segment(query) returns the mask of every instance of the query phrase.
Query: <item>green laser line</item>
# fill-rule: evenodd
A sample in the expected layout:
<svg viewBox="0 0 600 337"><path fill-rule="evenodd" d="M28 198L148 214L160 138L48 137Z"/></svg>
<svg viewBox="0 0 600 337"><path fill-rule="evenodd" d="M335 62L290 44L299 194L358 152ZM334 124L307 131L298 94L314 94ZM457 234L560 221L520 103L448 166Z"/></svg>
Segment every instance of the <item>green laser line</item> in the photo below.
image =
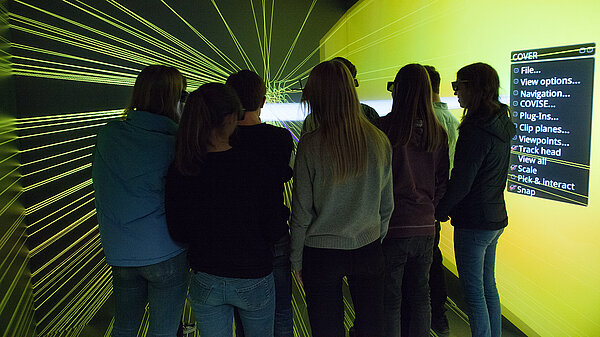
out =
<svg viewBox="0 0 600 337"><path fill-rule="evenodd" d="M100 250L101 245L99 240L95 240L93 238L85 244L80 246L72 255L75 258L68 258L61 261L54 269L49 272L44 274L38 281L33 284L35 298L44 296L48 288L53 288L49 285L55 284L63 278L65 278L60 274L64 275L78 264L76 261L81 259L81 255L86 256L94 250ZM54 271L61 269L66 271L62 273L55 273Z"/></svg>
<svg viewBox="0 0 600 337"><path fill-rule="evenodd" d="M18 155L19 152L16 149L14 150L15 152L9 156L5 157L4 159L0 160L0 164L2 164L13 158L17 155ZM0 181L5 178L3 176L1 179L0 177Z"/></svg>
<svg viewBox="0 0 600 337"><path fill-rule="evenodd" d="M265 83L269 81L265 78L265 76L267 67L266 64L266 58L265 51L263 46L263 42L261 39L256 13L253 2L254 1L250 0L250 6L252 11L256 34L257 34L257 38L259 46L259 49L261 53L261 57L263 62L263 78L265 81Z"/></svg>
<svg viewBox="0 0 600 337"><path fill-rule="evenodd" d="M107 37L115 39L122 43L147 54L154 58L145 57L142 53L134 52L97 40L34 20L17 15L11 14L15 22L34 25L39 29L43 29L57 34L59 36L55 36L16 25L12 28L19 30L63 43L72 45L102 54L127 60L133 63L145 64L162 63L161 61L167 60L180 69L191 69L188 62L179 61L168 56L140 46L125 40L108 35ZM93 29L81 24L75 23L83 28ZM209 80L213 79L210 74L205 75ZM66 39L67 37L73 40Z"/></svg>
<svg viewBox="0 0 600 337"><path fill-rule="evenodd" d="M53 196L35 204L25 209L25 215L29 216L46 207L82 189L92 185L92 178L85 181L63 191Z"/></svg>
<svg viewBox="0 0 600 337"><path fill-rule="evenodd" d="M124 6L114 1L109 1L109 3L121 10L149 28L161 35L188 52L188 54L184 53L178 49L169 47L170 52L184 59L190 59L190 54L199 58L191 61L197 61L203 71L208 71L212 70L223 75L227 75L226 68L213 60L200 53L195 49L186 44L139 15L130 10ZM149 35L128 25L127 26L142 35L148 36L148 38L154 39ZM155 40L162 44L163 43L156 39ZM188 68L192 68L188 66Z"/></svg>
<svg viewBox="0 0 600 337"><path fill-rule="evenodd" d="M20 188L14 189L13 190L13 186L17 184L21 178L19 175L13 182L8 185L0 192L0 196L1 196L8 191L12 191L16 190L19 191L23 191L23 189L18 185L16 185ZM19 168L16 168L12 170L14 171ZM0 212L1 215L3 212ZM4 207L3 210L4 211Z"/></svg>
<svg viewBox="0 0 600 337"><path fill-rule="evenodd" d="M42 162L45 161L57 158L63 156L75 153L81 151L94 148L96 146L94 145L90 145L88 146L87 146L66 152L64 152L51 156L32 161L31 162L21 163L21 168L25 168L29 165L37 164Z"/></svg>
<svg viewBox="0 0 600 337"><path fill-rule="evenodd" d="M232 68L225 70L229 73L233 73L236 70L241 70L241 68L234 63L230 58L215 45L194 27L178 13L170 6L163 0L160 1L170 10L191 30L205 43L220 57Z"/></svg>
<svg viewBox="0 0 600 337"><path fill-rule="evenodd" d="M16 119L17 124L36 123L46 123L46 121L63 120L81 118L88 118L89 116L104 115L114 115L123 114L123 109L113 109L115 110L110 110L89 112L85 112L64 114L50 115L44 116L28 117Z"/></svg>
<svg viewBox="0 0 600 337"><path fill-rule="evenodd" d="M267 72L269 81L271 81L271 52L272 40L273 26L274 16L275 0L272 0L271 7L270 23L269 34L268 45L267 52L268 68Z"/></svg>
<svg viewBox="0 0 600 337"><path fill-rule="evenodd" d="M135 73L139 73L139 69L124 66L111 63L104 62L92 59L77 56L54 51L36 47L24 45L23 44L13 43L10 48L16 49L20 49L37 53L55 56L87 62L121 69L130 71Z"/></svg>
<svg viewBox="0 0 600 337"><path fill-rule="evenodd" d="M255 72L259 73L258 72L250 59L246 53L230 27L216 3L215 0L210 0L222 20L232 39L242 58L246 65L247 66Z"/></svg>
<svg viewBox="0 0 600 337"><path fill-rule="evenodd" d="M2 216L11 206L16 205L23 193L21 187L16 183L20 180L18 179L17 179L11 183L3 192L0 192L0 196L6 191L11 188L15 185L17 185L17 189L16 187L17 192L13 198L7 202L6 203L0 210L0 216ZM21 207L20 204L19 207Z"/></svg>
<svg viewBox="0 0 600 337"><path fill-rule="evenodd" d="M54 165L50 166L22 175L22 177L30 177L30 176L45 172L46 171L63 166L67 164L87 158L92 156L92 154L90 153L85 155L65 161Z"/></svg>
<svg viewBox="0 0 600 337"><path fill-rule="evenodd" d="M113 116L106 116L104 117L99 117L80 120L71 121L55 123L44 124L42 125L22 127L17 127L17 130L21 132L27 130L46 128L53 127L69 125L81 123L95 122L99 121L112 120L116 118ZM94 125L105 125L106 122L102 123L96 124ZM72 130L71 128L67 130ZM23 136L20 137L23 138Z"/></svg>
<svg viewBox="0 0 600 337"><path fill-rule="evenodd" d="M28 237L32 237L36 235L36 234L50 226L53 223L65 216L62 216L46 224L35 230L31 231L34 228L40 223L54 216L72 206L77 203L82 202L79 206L75 207L72 211L70 211L64 215L69 215L71 212L76 210L88 203L95 200L93 196L94 192L89 192L64 206L55 210L55 211L36 221L28 225L27 228L30 232ZM91 199L84 202L81 200L91 196Z"/></svg>
<svg viewBox="0 0 600 337"><path fill-rule="evenodd" d="M62 145L82 140L96 137L95 133L92 135L86 136L59 142L55 143L48 144L32 148L20 150L20 153L25 153L39 150L44 149L55 146Z"/></svg>
<svg viewBox="0 0 600 337"><path fill-rule="evenodd" d="M72 223L61 229L51 237L46 240L30 250L30 256L33 257L39 253L65 235L74 229L86 220L90 218L96 213L94 209ZM79 242L88 235L93 234L94 232L98 235L97 227L93 227L89 232L74 242L59 254L63 254ZM33 278L34 277L53 262L61 256L59 255L54 257L43 266L31 274Z"/></svg>
<svg viewBox="0 0 600 337"><path fill-rule="evenodd" d="M313 0L307 12L295 38L294 39L284 58L284 60L275 74L274 78L278 78L283 75L283 72L288 63L293 51L306 24L316 4L316 0ZM283 80L288 79L286 78L292 74L290 73L289 75L283 78Z"/></svg>
<svg viewBox="0 0 600 337"><path fill-rule="evenodd" d="M107 123L97 123L99 124L95 124L89 125L76 127L58 130L38 133L29 135L24 135L19 137L20 139L24 139L28 138L41 136L58 134L60 133L71 132L76 130L80 130L84 129L93 128L105 125Z"/></svg>
<svg viewBox="0 0 600 337"><path fill-rule="evenodd" d="M86 168L91 168L91 163L89 163L84 165L70 170L46 179L36 183L29 185L23 188L23 192L28 192L44 185L55 181L83 170L88 169Z"/></svg>
<svg viewBox="0 0 600 337"><path fill-rule="evenodd" d="M50 64L74 68L99 72L109 74L116 75L119 77L129 77L135 79L137 76L137 74L133 74L95 68L65 63L46 60L28 57L14 56L13 58L17 60L21 60L37 62L46 64ZM32 65L24 64L20 64L18 65L26 67ZM104 76L104 74L99 74L99 76ZM39 67L43 69L45 67ZM60 69L59 67L54 69ZM85 73L84 71L80 73Z"/></svg>
<svg viewBox="0 0 600 337"><path fill-rule="evenodd" d="M156 46L167 51L178 52L180 53L182 57L189 57L189 55L184 55L179 51L153 38L147 34L138 30L133 29L129 30L124 29L117 21L111 21L90 12L65 0L62 0L69 4L114 26L121 29L130 34L148 43ZM21 3L46 14L55 17L89 31L108 38L115 41L129 46L133 48L143 50L152 53L148 48L144 48L129 41L106 33L102 31L50 12L29 4L26 4L19 0L15 0ZM194 60L187 60L190 62L194 63ZM203 67L203 65L201 64L197 66ZM165 54L164 58L168 58Z"/></svg>
<svg viewBox="0 0 600 337"><path fill-rule="evenodd" d="M66 284L66 281L59 283L65 276L78 274L84 266L80 266L75 272L71 272L71 270L76 269L82 262L85 267L85 260L91 260L96 255L102 251L100 241L98 240L96 235L71 254L71 258L63 259L58 265L43 276L33 285L35 298L41 298L45 296L48 291L52 289L52 284ZM60 269L63 273L57 273ZM47 296L48 300L52 296Z"/></svg>

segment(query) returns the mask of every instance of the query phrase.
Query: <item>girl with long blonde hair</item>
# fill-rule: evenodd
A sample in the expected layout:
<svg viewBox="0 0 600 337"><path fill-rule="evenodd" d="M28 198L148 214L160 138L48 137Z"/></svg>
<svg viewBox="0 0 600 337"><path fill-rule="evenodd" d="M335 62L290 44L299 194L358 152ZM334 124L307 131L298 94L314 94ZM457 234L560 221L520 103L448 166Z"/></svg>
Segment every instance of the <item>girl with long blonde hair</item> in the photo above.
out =
<svg viewBox="0 0 600 337"><path fill-rule="evenodd" d="M317 65L311 72L301 98L319 127L302 137L298 145L294 171L294 186L292 204L291 237L291 262L297 276L304 284L308 310L313 336L344 336L344 308L342 294L342 278L347 276L356 314L355 327L357 335L379 336L383 334L383 272L384 264L380 241L385 237L393 205L391 166L391 147L386 136L369 122L361 111L352 76L346 66L337 61L327 61Z"/></svg>

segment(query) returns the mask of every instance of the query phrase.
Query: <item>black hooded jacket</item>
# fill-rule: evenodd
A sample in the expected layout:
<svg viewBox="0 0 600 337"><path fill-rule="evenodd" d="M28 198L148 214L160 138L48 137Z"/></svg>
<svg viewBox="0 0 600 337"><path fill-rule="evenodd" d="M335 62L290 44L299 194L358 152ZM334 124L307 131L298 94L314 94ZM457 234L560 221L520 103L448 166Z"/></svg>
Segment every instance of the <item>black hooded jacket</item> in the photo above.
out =
<svg viewBox="0 0 600 337"><path fill-rule="evenodd" d="M502 105L497 114L491 121L482 124L470 121L466 121L461 125L457 142L453 169L446 193L436 208L436 219L446 221L450 215L452 225L458 228L493 230L503 228L508 224L508 220L504 198L504 192L509 167L511 140L516 133L515 126L509 117L507 105Z"/></svg>

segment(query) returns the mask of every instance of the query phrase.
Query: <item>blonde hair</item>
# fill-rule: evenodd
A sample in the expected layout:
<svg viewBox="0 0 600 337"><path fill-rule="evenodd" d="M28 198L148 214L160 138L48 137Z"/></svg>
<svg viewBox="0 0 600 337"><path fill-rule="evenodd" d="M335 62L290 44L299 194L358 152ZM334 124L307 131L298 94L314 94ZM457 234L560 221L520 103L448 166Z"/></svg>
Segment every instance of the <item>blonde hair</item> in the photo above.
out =
<svg viewBox="0 0 600 337"><path fill-rule="evenodd" d="M177 112L177 105L180 100L184 86L184 79L180 72L174 67L159 65L151 65L144 68L137 77L134 85L131 99L129 104L125 111L125 115L131 110L141 110L168 117L176 122L180 121Z"/></svg>
<svg viewBox="0 0 600 337"><path fill-rule="evenodd" d="M386 162L390 147L389 142L385 134L368 121L361 110L353 79L347 67L341 62L333 60L323 62L313 68L310 74L302 94L301 102L307 106L317 127L314 133L319 134L321 141L320 158L324 167L331 167L335 182L342 182L349 178L358 176L367 169L368 161L368 139L376 143L376 157L379 165Z"/></svg>

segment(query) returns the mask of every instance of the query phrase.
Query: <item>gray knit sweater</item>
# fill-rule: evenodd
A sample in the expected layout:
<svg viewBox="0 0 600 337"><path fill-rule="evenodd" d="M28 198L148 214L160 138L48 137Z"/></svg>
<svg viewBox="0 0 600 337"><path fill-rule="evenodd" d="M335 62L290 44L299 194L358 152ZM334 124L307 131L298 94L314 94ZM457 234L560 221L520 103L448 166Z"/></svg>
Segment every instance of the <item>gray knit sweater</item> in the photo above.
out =
<svg viewBox="0 0 600 337"><path fill-rule="evenodd" d="M390 218L394 207L391 162L391 148L387 147L387 163L377 163L375 142L369 142L369 157L367 170L359 176L340 183L334 183L331 170L323 167L320 156L320 139L318 131L304 135L298 145L294 171L294 186L292 202L291 233L291 261L293 270L302 270L302 255L304 246L319 248L350 250L362 247L378 239L382 240L386 235Z"/></svg>

